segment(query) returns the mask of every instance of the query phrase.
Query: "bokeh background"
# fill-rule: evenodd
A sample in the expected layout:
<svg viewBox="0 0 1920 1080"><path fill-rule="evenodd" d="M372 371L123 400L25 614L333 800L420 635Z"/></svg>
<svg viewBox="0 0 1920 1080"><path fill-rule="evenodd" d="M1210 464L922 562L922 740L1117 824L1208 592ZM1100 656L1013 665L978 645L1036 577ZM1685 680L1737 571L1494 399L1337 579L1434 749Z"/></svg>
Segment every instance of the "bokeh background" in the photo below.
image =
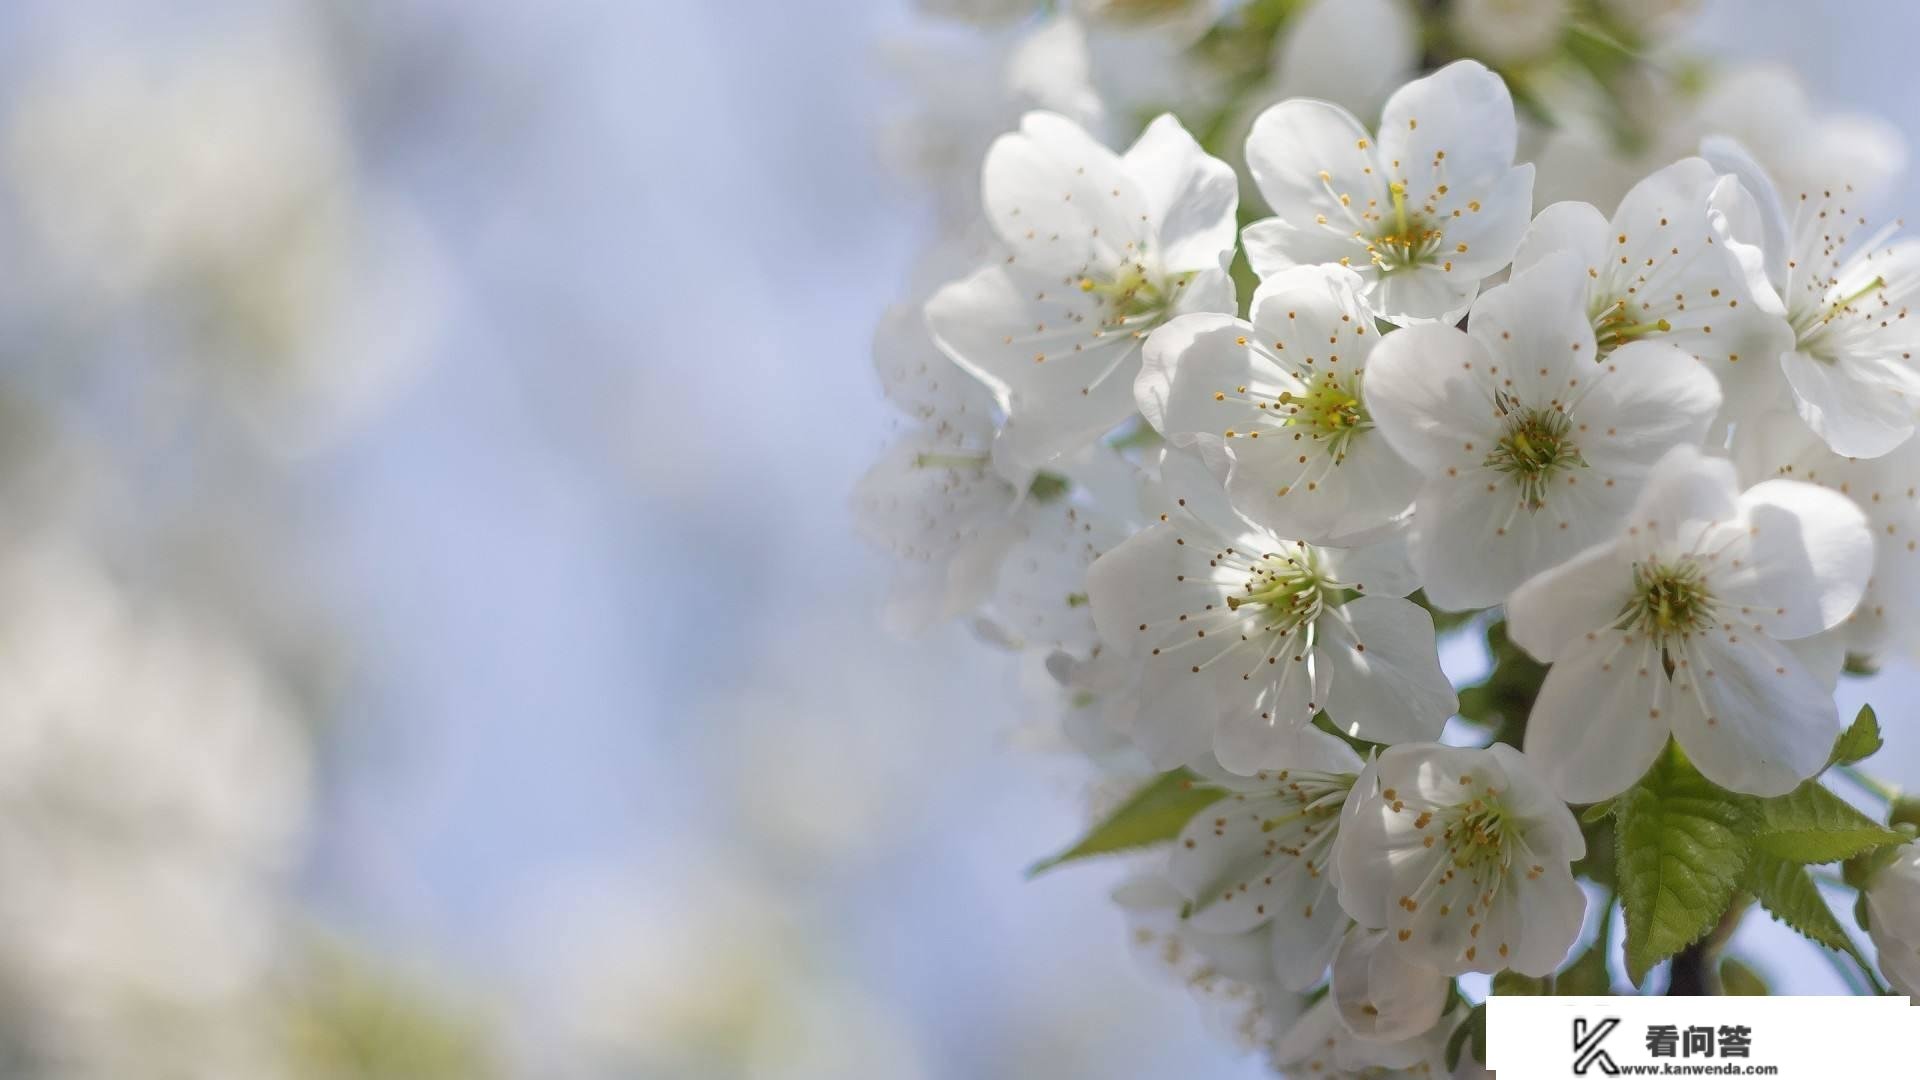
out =
<svg viewBox="0 0 1920 1080"><path fill-rule="evenodd" d="M869 366L869 334L933 230L922 203L882 165L882 134L917 112L899 66L925 29L904 0L546 0L11 1L0 16L0 756L0 1075L97 1077L1248 1077L1184 996L1134 963L1097 865L1024 882L1021 868L1079 830L1090 781L1026 711L1028 670L953 626L903 641L880 625L889 565L854 539L847 494L894 428ZM1820 105L1880 113L1920 148L1920 87L1908 70L1920 12L1900 0L1859 0L1824 18L1796 0L1718 0L1689 31L1695 49L1797 66ZM1920 787L1920 681L1904 659L1843 687L1843 712L1872 699L1889 731L1880 772ZM1783 990L1837 993L1844 985L1807 945L1758 916L1734 945ZM1920 181L1905 179L1894 203L1920 207ZM1467 673L1479 658L1456 645L1447 661Z"/></svg>

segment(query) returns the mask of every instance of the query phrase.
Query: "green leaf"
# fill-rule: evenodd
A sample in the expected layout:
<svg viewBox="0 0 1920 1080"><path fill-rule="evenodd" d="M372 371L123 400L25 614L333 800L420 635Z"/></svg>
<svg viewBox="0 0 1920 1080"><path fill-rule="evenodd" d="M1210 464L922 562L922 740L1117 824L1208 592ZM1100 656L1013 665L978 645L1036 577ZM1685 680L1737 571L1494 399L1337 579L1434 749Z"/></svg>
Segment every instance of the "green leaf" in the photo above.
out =
<svg viewBox="0 0 1920 1080"><path fill-rule="evenodd" d="M1448 1070L1452 1071L1458 1068L1463 1052L1469 1039L1474 1037L1476 1025L1484 1032L1484 1005L1475 1005L1466 1018L1455 1030L1450 1037L1446 1046L1445 1059Z"/></svg>
<svg viewBox="0 0 1920 1080"><path fill-rule="evenodd" d="M1033 865L1027 872L1029 879L1068 862L1139 848L1173 839L1199 811L1225 797L1225 793L1207 785L1187 769L1179 769L1166 773L1149 783L1067 850Z"/></svg>
<svg viewBox="0 0 1920 1080"><path fill-rule="evenodd" d="M1815 781L1808 781L1785 796L1755 801L1757 817L1754 849L1794 863L1823 863L1843 860L1878 847L1905 842L1904 835L1876 823Z"/></svg>
<svg viewBox="0 0 1920 1080"><path fill-rule="evenodd" d="M1607 944L1604 935L1583 952L1556 977L1554 993L1558 996L1603 996L1611 993L1611 979L1607 963Z"/></svg>
<svg viewBox="0 0 1920 1080"><path fill-rule="evenodd" d="M1475 1060L1484 1063L1486 1031L1485 1003L1473 1006L1466 1018L1453 1033L1447 1043L1445 1058L1449 1071L1457 1068L1465 1050L1470 1044Z"/></svg>
<svg viewBox="0 0 1920 1080"><path fill-rule="evenodd" d="M1603 820L1613 814L1615 803L1611 800L1594 804L1580 813L1579 819L1582 824L1593 825Z"/></svg>
<svg viewBox="0 0 1920 1080"><path fill-rule="evenodd" d="M1876 753L1884 745L1875 712L1870 705L1863 705L1852 723L1837 739L1830 756L1828 765L1856 763Z"/></svg>
<svg viewBox="0 0 1920 1080"><path fill-rule="evenodd" d="M1511 970L1504 970L1493 975L1490 990L1491 994L1499 996L1546 996L1545 983L1543 979L1526 976Z"/></svg>
<svg viewBox="0 0 1920 1080"><path fill-rule="evenodd" d="M1719 971L1723 996L1768 996L1770 991L1763 977L1751 967L1737 959L1729 957L1722 960Z"/></svg>
<svg viewBox="0 0 1920 1080"><path fill-rule="evenodd" d="M1747 857L1742 837L1751 820L1746 802L1708 782L1671 745L1646 776L1619 800L1616 821L1617 853L1616 866L1627 931L1626 959L1630 978L1637 986L1650 968L1706 935L1729 906Z"/></svg>
<svg viewBox="0 0 1920 1080"><path fill-rule="evenodd" d="M1743 876L1743 885L1773 917L1816 943L1853 956L1866 966L1846 932L1827 904L1810 874L1804 866L1761 852L1755 852Z"/></svg>

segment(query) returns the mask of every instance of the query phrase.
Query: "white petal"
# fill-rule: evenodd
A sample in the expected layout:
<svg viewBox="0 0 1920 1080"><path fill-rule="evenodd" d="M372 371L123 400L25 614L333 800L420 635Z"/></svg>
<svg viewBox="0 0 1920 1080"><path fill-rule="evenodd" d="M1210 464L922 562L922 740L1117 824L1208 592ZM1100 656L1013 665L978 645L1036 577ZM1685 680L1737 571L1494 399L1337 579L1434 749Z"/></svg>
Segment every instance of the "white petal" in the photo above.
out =
<svg viewBox="0 0 1920 1080"><path fill-rule="evenodd" d="M1704 530L1732 519L1738 514L1738 483L1732 462L1703 454L1697 447L1684 444L1673 447L1654 465L1628 516L1627 533L1623 546L1631 558L1669 557L1677 550L1692 550Z"/></svg>
<svg viewBox="0 0 1920 1080"><path fill-rule="evenodd" d="M1413 961L1406 950L1394 948L1385 932L1354 929L1341 944L1333 962L1332 993L1347 1029L1362 1038L1383 1042L1394 1042L1415 1037L1431 1029L1437 1022L1451 992L1451 980L1436 971Z"/></svg>
<svg viewBox="0 0 1920 1080"><path fill-rule="evenodd" d="M1763 796L1783 795L1821 769L1841 728L1833 699L1783 645L1761 633L1713 630L1694 635L1676 652L1674 734L1692 762L1706 778L1729 790Z"/></svg>
<svg viewBox="0 0 1920 1080"><path fill-rule="evenodd" d="M927 322L934 339L956 363L992 388L1009 417L1029 429L1015 440L1023 450L1013 455L1038 465L1065 450L1092 440L1133 412L1133 383L1139 367L1140 341L1126 333L1095 335L1085 327L1098 321L1098 309L1080 290L1062 286L1056 278L1041 277L1012 267L990 267L942 289L927 303Z"/></svg>
<svg viewBox="0 0 1920 1080"><path fill-rule="evenodd" d="M1332 102L1362 117L1374 117L1390 93L1415 72L1418 52L1417 26L1404 5L1390 0L1318 0L1288 20L1274 66L1277 72L1280 98L1313 98Z"/></svg>
<svg viewBox="0 0 1920 1080"><path fill-rule="evenodd" d="M1411 565L1404 536L1396 535L1389 538L1354 547L1321 549L1319 553L1330 574L1342 584L1359 592L1395 597L1405 597L1422 585Z"/></svg>
<svg viewBox="0 0 1920 1080"><path fill-rule="evenodd" d="M1432 476L1463 458L1477 460L1461 447L1470 441L1487 447L1498 432L1487 369L1491 362L1482 345L1466 333L1442 325L1416 325L1388 334L1370 355L1364 389L1367 406L1380 431L1401 456Z"/></svg>
<svg viewBox="0 0 1920 1080"><path fill-rule="evenodd" d="M1587 464L1637 488L1642 477L1671 447L1682 444L1699 445L1705 437L1722 402L1720 387L1712 375L1677 347L1657 341L1634 341L1610 352L1589 380L1575 412L1582 429L1577 440Z"/></svg>
<svg viewBox="0 0 1920 1080"><path fill-rule="evenodd" d="M1529 163L1511 168L1485 189L1452 189L1437 201L1436 213L1443 223L1445 251L1441 265L1444 270L1450 262L1452 274L1478 279L1491 276L1508 265L1529 227L1535 166Z"/></svg>
<svg viewBox="0 0 1920 1080"><path fill-rule="evenodd" d="M1582 647L1565 651L1548 672L1529 719L1525 739L1525 754L1565 801L1578 804L1598 802L1630 788L1651 766L1668 740L1672 708L1661 706L1671 695L1657 648L1646 638L1609 630L1599 631Z"/></svg>
<svg viewBox="0 0 1920 1080"><path fill-rule="evenodd" d="M1402 326L1426 320L1451 326L1467 313L1478 291L1480 275L1449 271L1439 266L1426 265L1369 276L1363 295L1369 307L1382 318Z"/></svg>
<svg viewBox="0 0 1920 1080"><path fill-rule="evenodd" d="M1237 223L1238 183L1231 166L1206 154L1175 117L1165 113L1151 122L1122 159L1126 170L1138 184L1147 204L1147 213L1158 228L1158 257L1164 270L1175 272L1193 269L1224 268L1231 256Z"/></svg>
<svg viewBox="0 0 1920 1080"><path fill-rule="evenodd" d="M1241 230L1241 244L1255 273L1265 279L1293 268L1307 266L1340 265L1343 259L1357 264L1367 256L1364 247L1354 239L1351 226L1344 231L1337 227L1299 226L1277 216L1250 223Z"/></svg>
<svg viewBox="0 0 1920 1080"><path fill-rule="evenodd" d="M1506 965L1521 974L1539 978L1552 974L1562 963L1583 929L1588 896L1564 865L1541 864L1545 871L1536 879L1529 880L1516 866L1496 904L1496 909L1511 909L1518 931L1505 958ZM1499 939L1495 937L1493 949L1497 955ZM1507 914L1504 910L1496 910L1496 916Z"/></svg>
<svg viewBox="0 0 1920 1080"><path fill-rule="evenodd" d="M1741 547L1722 556L1712 584L1721 603L1739 607L1722 615L1727 621L1764 627L1767 634L1783 640L1807 636L1836 626L1855 610L1873 568L1874 544L1863 513L1849 498L1816 485L1789 480L1767 480L1742 494L1738 503L1748 531ZM1736 557L1744 564L1735 568L1725 565Z"/></svg>
<svg viewBox="0 0 1920 1080"><path fill-rule="evenodd" d="M1053 278L1089 267L1113 267L1131 258L1151 240L1148 203L1118 156L1071 121L1054 113L1028 112L1019 131L1001 136L990 148L983 167L983 195L990 222L1018 262Z"/></svg>
<svg viewBox="0 0 1920 1080"><path fill-rule="evenodd" d="M1207 442L1223 442L1227 429L1243 430L1264 420L1235 388L1246 385L1247 393L1267 400L1296 387L1297 381L1264 361L1245 341L1255 331L1251 325L1224 314L1192 314L1179 317L1153 331L1143 347L1143 366L1135 384L1135 402L1146 421L1178 447L1205 435ZM1213 394L1225 391L1230 400L1216 403Z"/></svg>
<svg viewBox="0 0 1920 1080"><path fill-rule="evenodd" d="M1322 619L1323 634L1315 659L1331 668L1331 687L1324 706L1333 724L1349 734L1373 742L1394 743L1435 739L1459 703L1449 680L1440 668L1431 617L1415 603L1395 597L1372 595L1353 599Z"/></svg>
<svg viewBox="0 0 1920 1080"><path fill-rule="evenodd" d="M1874 358L1845 356L1826 362L1798 350L1781 355L1781 367L1794 392L1801 417L1839 454L1853 457L1876 457L1889 452L1913 435L1915 428L1915 407L1920 401L1910 373Z"/></svg>
<svg viewBox="0 0 1920 1080"><path fill-rule="evenodd" d="M1505 774L1502 801L1523 828L1525 842L1534 854L1567 864L1586 855L1586 843L1578 822L1562 799L1539 773L1534 763L1517 748L1505 743L1495 743L1487 748Z"/></svg>
<svg viewBox="0 0 1920 1080"><path fill-rule="evenodd" d="M1738 141L1725 135L1710 135L1701 141L1700 153L1718 172L1734 175L1749 196L1729 223L1737 239L1758 247L1764 255L1767 280L1777 289L1783 289L1788 277L1786 262L1791 256L1790 229L1780 197L1766 171Z"/></svg>
<svg viewBox="0 0 1920 1080"><path fill-rule="evenodd" d="M1539 661L1550 662L1581 641L1584 635L1613 623L1627 607L1633 597L1633 570L1631 562L1612 542L1592 546L1566 562L1546 570L1519 586L1506 601L1509 637Z"/></svg>
<svg viewBox="0 0 1920 1080"><path fill-rule="evenodd" d="M1249 227L1243 239L1256 272L1263 277L1284 267L1336 261L1341 253L1365 259L1364 245L1354 240L1354 231L1372 232L1360 215L1367 205L1388 205L1386 182L1373 156L1370 134L1350 113L1330 103L1298 98L1275 105L1257 117L1247 140L1246 157L1251 175L1276 218Z"/></svg>
<svg viewBox="0 0 1920 1080"><path fill-rule="evenodd" d="M1369 542L1394 528L1405 517L1420 486L1420 474L1375 431L1353 437L1340 458L1269 438L1235 443L1227 487L1235 504L1248 518L1280 535L1297 537L1313 543L1338 544Z"/></svg>
<svg viewBox="0 0 1920 1080"><path fill-rule="evenodd" d="M1516 272L1531 266L1552 254L1567 253L1584 267L1598 268L1606 257L1606 247L1610 232L1609 221L1598 209L1585 202L1566 201L1552 204L1540 212L1529 227L1513 258L1513 267Z"/></svg>
<svg viewBox="0 0 1920 1080"><path fill-rule="evenodd" d="M1409 179L1410 194L1426 191L1431 172L1438 172L1450 186L1469 187L1493 183L1512 166L1517 143L1517 128L1511 97L1503 80L1478 62L1461 59L1396 91L1383 110L1380 132L1381 158L1402 163L1402 177ZM1437 155L1444 155L1439 170L1433 166Z"/></svg>
<svg viewBox="0 0 1920 1080"><path fill-rule="evenodd" d="M1576 482L1556 489L1543 507L1531 510L1522 504L1520 489L1501 473L1475 464L1462 468L1460 476L1430 478L1416 499L1410 553L1431 602L1446 610L1480 609L1500 603L1528 579L1601 541L1620 518L1627 490L1617 485L1609 488L1595 471L1583 470L1569 475Z"/></svg>

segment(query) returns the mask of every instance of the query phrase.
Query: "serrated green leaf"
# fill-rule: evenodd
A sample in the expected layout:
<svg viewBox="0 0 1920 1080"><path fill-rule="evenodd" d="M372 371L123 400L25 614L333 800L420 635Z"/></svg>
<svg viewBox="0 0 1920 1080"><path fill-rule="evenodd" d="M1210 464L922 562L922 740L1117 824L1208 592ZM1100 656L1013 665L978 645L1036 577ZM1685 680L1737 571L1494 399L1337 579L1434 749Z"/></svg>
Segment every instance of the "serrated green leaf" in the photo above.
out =
<svg viewBox="0 0 1920 1080"><path fill-rule="evenodd" d="M1728 908L1746 861L1746 846L1741 836L1751 824L1747 802L1703 778L1672 746L1645 777L1619 799L1616 815L1616 866L1627 931L1626 957L1630 979L1638 986L1650 968L1706 935Z"/></svg>
<svg viewBox="0 0 1920 1080"><path fill-rule="evenodd" d="M1852 764L1871 756L1882 748L1883 742L1876 715L1870 705L1863 705L1852 723L1837 739L1830 755L1829 766L1840 764Z"/></svg>
<svg viewBox="0 0 1920 1080"><path fill-rule="evenodd" d="M1764 978L1748 965L1732 957L1724 958L1718 970L1723 996L1767 996L1770 992Z"/></svg>
<svg viewBox="0 0 1920 1080"><path fill-rule="evenodd" d="M1853 956L1866 966L1838 919L1828 906L1812 877L1805 867L1763 852L1754 852L1743 876L1743 885L1774 918L1816 943Z"/></svg>
<svg viewBox="0 0 1920 1080"><path fill-rule="evenodd" d="M1905 842L1902 834L1878 824L1815 781L1808 781L1787 795L1754 801L1757 819L1754 849L1793 863L1824 863L1842 860L1882 846Z"/></svg>
<svg viewBox="0 0 1920 1080"><path fill-rule="evenodd" d="M1174 839L1197 812L1226 796L1224 792L1207 784L1188 770L1178 769L1164 774L1145 786L1067 850L1034 864L1027 872L1029 879L1063 864L1090 857L1135 849Z"/></svg>
<svg viewBox="0 0 1920 1080"><path fill-rule="evenodd" d="M1604 820L1614 812L1614 800L1609 800L1604 802L1594 804L1580 813L1579 819L1582 824L1592 825Z"/></svg>

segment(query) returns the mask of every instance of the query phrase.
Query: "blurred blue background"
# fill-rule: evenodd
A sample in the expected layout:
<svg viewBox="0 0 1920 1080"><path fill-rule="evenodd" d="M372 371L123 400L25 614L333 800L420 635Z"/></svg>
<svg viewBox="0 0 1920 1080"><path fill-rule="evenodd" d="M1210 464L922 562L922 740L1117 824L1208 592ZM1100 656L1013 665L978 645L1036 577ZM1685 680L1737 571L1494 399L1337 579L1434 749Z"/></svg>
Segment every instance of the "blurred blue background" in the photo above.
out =
<svg viewBox="0 0 1920 1080"><path fill-rule="evenodd" d="M1072 761L1023 749L1022 670L954 626L905 642L879 627L889 567L853 537L846 497L893 428L869 367L869 333L881 307L898 298L931 224L911 192L878 164L877 126L904 106L875 49L915 24L903 2L619 3L615 0L120 4L22 0L0 15L0 50L13 102L35 100L39 72L132 50L194 59L260 37L324 67L337 100L335 165L371 215L341 288L366 289L376 325L355 331L405 353L404 371L312 437L272 412L247 435L122 415L147 378L89 377L80 429L137 463L121 515L174 495L180 517L216 493L268 526L215 535L203 564L267 563L326 637L328 718L315 741L315 803L296 865L303 919L364 947L460 1003L526 1075L1055 1076L1258 1076L1209 1034L1185 994L1151 979L1128 955L1104 866L1023 881L1022 867L1077 832L1088 792ZM1918 16L1909 4L1874 0L1822 19L1794 0L1720 0L1689 33L1701 51L1791 62L1822 104L1880 113L1920 147L1920 88L1907 69ZM1843 714L1871 698L1889 730L1881 773L1920 787L1920 733L1908 715L1920 684L1904 661L1843 688ZM1784 989L1829 993L1843 984L1806 944L1757 917L1735 943ZM68 377L16 356L9 361L42 399L67 392ZM136 359L155 347L147 315L106 345ZM48 329L17 296L8 319L58 341L82 318ZM160 557L131 542L119 562L145 568ZM1905 178L1895 203L1920 207L1920 182ZM268 465L225 467L234 444Z"/></svg>

